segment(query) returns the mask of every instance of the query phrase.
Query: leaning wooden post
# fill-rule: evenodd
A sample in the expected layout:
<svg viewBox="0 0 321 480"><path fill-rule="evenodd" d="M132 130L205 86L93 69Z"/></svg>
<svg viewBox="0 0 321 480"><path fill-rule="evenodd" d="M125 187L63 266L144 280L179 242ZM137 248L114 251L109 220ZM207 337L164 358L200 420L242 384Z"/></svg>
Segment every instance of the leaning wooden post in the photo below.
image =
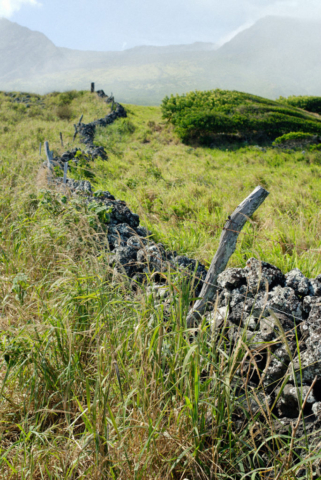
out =
<svg viewBox="0 0 321 480"><path fill-rule="evenodd" d="M94 93L95 91L95 83L93 83L95 82L91 83L91 93Z"/></svg>
<svg viewBox="0 0 321 480"><path fill-rule="evenodd" d="M64 146L63 141L63 137L61 132L60 131L60 136L61 146L63 147Z"/></svg>
<svg viewBox="0 0 321 480"><path fill-rule="evenodd" d="M224 271L230 258L235 251L237 239L248 218L251 217L264 201L270 193L263 188L258 186L235 210L226 223L222 232L218 249L213 259L199 297L201 298L195 304L192 310L187 317L187 327L192 328L197 326L206 310L208 303L213 303L215 300L217 278L220 273Z"/></svg>
<svg viewBox="0 0 321 480"><path fill-rule="evenodd" d="M64 170L63 183L66 184L67 182L67 174L68 166L68 162L65 162L64 165Z"/></svg>

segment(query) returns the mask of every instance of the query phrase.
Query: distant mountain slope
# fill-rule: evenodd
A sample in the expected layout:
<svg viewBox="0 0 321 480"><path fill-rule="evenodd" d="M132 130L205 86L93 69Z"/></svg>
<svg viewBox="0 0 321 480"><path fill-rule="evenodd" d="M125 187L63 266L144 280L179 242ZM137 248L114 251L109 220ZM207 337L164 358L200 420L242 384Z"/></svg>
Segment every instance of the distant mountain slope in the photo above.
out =
<svg viewBox="0 0 321 480"><path fill-rule="evenodd" d="M267 17L260 20L250 28L242 32L229 42L221 47L210 65L213 68L220 63L226 65L232 66L235 73L246 70L259 80L268 79L271 87L276 89L278 93L312 93L321 94L321 84L320 80L321 68L320 58L321 40L321 23L291 18Z"/></svg>
<svg viewBox="0 0 321 480"><path fill-rule="evenodd" d="M161 47L143 46L119 52L86 52L57 47L43 35L5 20L0 20L0 90L27 90L42 93L53 90L88 89L91 81L95 81L98 88L103 88L108 92L113 91L119 100L127 103L158 104L165 95L185 92L196 89L234 89L273 98L283 95L300 94L321 95L321 63L319 59L321 48L321 23L297 19L277 17L266 17L237 35L230 41L219 48L214 44L202 43Z"/></svg>
<svg viewBox="0 0 321 480"><path fill-rule="evenodd" d="M4 19L0 19L0 82L26 77L36 73L44 73L60 66L63 56L60 49L55 46L43 33L35 32Z"/></svg>

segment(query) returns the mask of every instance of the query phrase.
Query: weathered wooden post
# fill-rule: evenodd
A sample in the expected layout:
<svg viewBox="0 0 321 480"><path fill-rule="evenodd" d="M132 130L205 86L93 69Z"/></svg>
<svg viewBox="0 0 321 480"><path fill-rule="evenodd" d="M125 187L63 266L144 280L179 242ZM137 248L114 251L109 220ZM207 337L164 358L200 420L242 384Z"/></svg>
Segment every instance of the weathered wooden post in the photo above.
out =
<svg viewBox="0 0 321 480"><path fill-rule="evenodd" d="M64 165L64 170L63 183L66 184L67 182L67 174L68 166L68 162L65 162Z"/></svg>
<svg viewBox="0 0 321 480"><path fill-rule="evenodd" d="M95 91L95 84L93 81L91 84L91 93L94 93Z"/></svg>
<svg viewBox="0 0 321 480"><path fill-rule="evenodd" d="M63 137L61 132L60 131L60 136L61 146L63 147L64 146L63 141Z"/></svg>
<svg viewBox="0 0 321 480"><path fill-rule="evenodd" d="M220 243L217 251L213 259L199 296L201 300L197 300L192 310L188 315L187 320L187 327L192 328L197 326L201 320L202 316L206 310L208 303L214 303L217 289L217 278L220 273L224 271L231 256L235 251L237 239L248 218L252 216L270 193L263 188L258 186L235 210L226 222L220 239Z"/></svg>
<svg viewBox="0 0 321 480"><path fill-rule="evenodd" d="M52 170L53 166L52 164L53 158L53 153L49 148L49 142L47 141L46 140L44 145L45 147L45 151L47 159L47 163L48 169Z"/></svg>
<svg viewBox="0 0 321 480"><path fill-rule="evenodd" d="M52 165L53 159L53 153L49 148L49 142L47 141L45 141L44 146L47 159L47 166L49 171L47 179L49 184L52 183L53 163Z"/></svg>

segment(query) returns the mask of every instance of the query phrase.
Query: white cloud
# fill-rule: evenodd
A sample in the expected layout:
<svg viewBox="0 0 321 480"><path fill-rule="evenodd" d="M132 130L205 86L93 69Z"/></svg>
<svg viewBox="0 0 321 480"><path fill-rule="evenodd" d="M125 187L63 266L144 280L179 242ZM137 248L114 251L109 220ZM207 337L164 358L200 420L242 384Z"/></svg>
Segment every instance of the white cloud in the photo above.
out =
<svg viewBox="0 0 321 480"><path fill-rule="evenodd" d="M40 5L37 0L0 0L0 17L10 17L16 12L21 9L22 5L38 6Z"/></svg>

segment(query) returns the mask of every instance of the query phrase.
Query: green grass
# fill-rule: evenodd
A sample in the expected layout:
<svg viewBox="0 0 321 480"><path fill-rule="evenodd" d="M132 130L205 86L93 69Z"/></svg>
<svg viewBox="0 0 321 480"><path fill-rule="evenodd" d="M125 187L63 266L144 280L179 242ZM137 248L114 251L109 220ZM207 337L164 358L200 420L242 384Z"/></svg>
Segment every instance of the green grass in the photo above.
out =
<svg viewBox="0 0 321 480"><path fill-rule="evenodd" d="M200 327L196 342L190 343L185 334L185 320L189 305L189 287L177 274L169 278L169 300L166 309L143 287L133 293L127 281L110 270L102 245L108 240L84 205L61 201L61 194L49 191L40 172L39 143L47 139L56 154L72 147L73 124L83 113L85 122L104 116L109 108L94 96L85 93L70 101L73 120L61 120L57 115L60 96L43 97L43 107L35 99L29 109L14 105L7 96L0 95L0 189L1 234L0 239L1 321L0 478L32 480L116 479L264 479L267 464L274 479L283 467L282 479L296 479L297 466L288 464L290 437L272 436L263 405L260 413L251 417L245 399L239 399L240 365L246 352L245 343L231 349L224 335L210 332L205 322ZM195 148L183 145L171 127L162 120L159 107L128 107L128 118L98 132L95 142L106 146L110 160L92 164L96 189L107 189L141 215L142 222L168 247L209 263L217 247L221 230L229 213L260 183L272 193L243 234L230 265L244 265L248 257L255 256L277 265L285 272L296 266L309 276L320 274L320 201L321 153L281 152L271 149L264 151L251 147L228 151ZM241 425L234 422L242 410L249 420ZM60 146L59 131L64 133L65 149ZM249 399L254 393L245 385Z"/></svg>
<svg viewBox="0 0 321 480"><path fill-rule="evenodd" d="M108 189L118 197L126 200L132 209L141 215L143 221L159 240L170 248L209 264L217 248L221 231L228 216L235 208L258 184L270 190L270 196L257 213L252 224L248 224L238 243L237 250L231 261L231 266L244 266L248 257L254 255L276 265L285 272L297 267L308 276L316 276L321 270L320 250L321 246L320 210L321 194L320 188L321 168L321 152L281 151L271 148L260 148L253 146L239 148L233 147L227 150L186 146L178 139L171 126L162 120L160 110L156 107L129 107L128 119L114 124L106 130L101 129L96 137L96 143L104 145L109 153L109 161L93 164L98 188ZM127 131L128 122L136 129L132 134Z"/></svg>

